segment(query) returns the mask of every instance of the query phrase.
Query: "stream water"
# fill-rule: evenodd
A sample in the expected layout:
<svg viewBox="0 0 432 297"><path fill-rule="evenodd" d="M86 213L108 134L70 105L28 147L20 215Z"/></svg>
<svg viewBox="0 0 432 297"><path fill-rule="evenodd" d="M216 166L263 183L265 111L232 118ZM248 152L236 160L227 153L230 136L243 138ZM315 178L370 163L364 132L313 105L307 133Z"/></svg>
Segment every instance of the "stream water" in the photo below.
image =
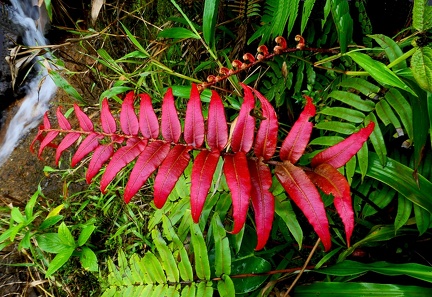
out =
<svg viewBox="0 0 432 297"><path fill-rule="evenodd" d="M46 68L42 66L40 62L46 57L41 56L34 59L33 64L36 75L26 82L25 98L21 99L17 107L14 111L14 115L8 116L12 119L2 128L4 136L0 145L0 166L4 163L23 137L32 129L38 125L44 113L48 110L50 101L56 92L57 88L53 81L50 77ZM47 22L45 14L39 13L38 1L28 0L10 0L10 7L8 13L11 22L19 29L19 33L25 46L42 46L48 44L44 36L44 24Z"/></svg>

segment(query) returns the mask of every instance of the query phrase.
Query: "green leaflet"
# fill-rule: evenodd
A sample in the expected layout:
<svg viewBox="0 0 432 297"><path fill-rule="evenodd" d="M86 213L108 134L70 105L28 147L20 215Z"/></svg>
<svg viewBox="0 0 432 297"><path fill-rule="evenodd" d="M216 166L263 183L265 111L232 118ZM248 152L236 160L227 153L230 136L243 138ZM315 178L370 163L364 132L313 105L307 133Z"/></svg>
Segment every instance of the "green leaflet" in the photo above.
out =
<svg viewBox="0 0 432 297"><path fill-rule="evenodd" d="M196 39L200 39L200 36L198 36L193 32L185 28L179 27L173 27L171 28L166 28L157 35L157 37L161 38L165 38L184 39L191 38Z"/></svg>
<svg viewBox="0 0 432 297"><path fill-rule="evenodd" d="M177 267L177 264L172 253L163 239L160 232L156 228L152 233L152 238L155 245L158 251L162 265L166 273L167 279L170 282L179 282L179 271Z"/></svg>
<svg viewBox="0 0 432 297"><path fill-rule="evenodd" d="M329 122L320 122L315 125L315 128L329 131L333 131L342 134L349 135L355 132L356 132L357 129L355 125L349 123L332 121L327 121Z"/></svg>
<svg viewBox="0 0 432 297"><path fill-rule="evenodd" d="M394 110L398 115L406 131L409 138L412 139L413 137L413 124L412 122L413 114L411 106L405 98L397 89L392 88L386 93L385 97L386 101L391 105Z"/></svg>
<svg viewBox="0 0 432 297"><path fill-rule="evenodd" d="M387 126L391 123L395 128L399 136L400 136L404 135L403 128L402 130L401 124L393 111L388 103L384 100L380 100L376 105L376 112L381 121Z"/></svg>
<svg viewBox="0 0 432 297"><path fill-rule="evenodd" d="M416 263L394 264L382 261L368 264L348 260L344 261L330 267L317 270L315 271L317 272L329 275L342 276L348 276L356 274L361 274L370 271L390 276L404 275L419 279L428 282L432 282L432 275L430 266L421 265Z"/></svg>
<svg viewBox="0 0 432 297"><path fill-rule="evenodd" d="M61 88L62 89L68 94L74 98L82 103L87 104L86 102L78 92L73 86L69 84L69 82L60 75L58 71L50 70L47 72L57 87Z"/></svg>
<svg viewBox="0 0 432 297"><path fill-rule="evenodd" d="M226 236L226 231L221 221L217 212L213 215L212 224L212 229L214 237L215 247L215 274L218 278L223 275L231 275L231 253L229 244L229 240Z"/></svg>
<svg viewBox="0 0 432 297"><path fill-rule="evenodd" d="M431 28L432 26L432 7L428 5L428 0L415 0L414 2L413 13L413 26L416 30L421 31L425 31Z"/></svg>
<svg viewBox="0 0 432 297"><path fill-rule="evenodd" d="M284 201L285 194L277 195L275 191L272 192L275 196L275 211L278 216L282 218L285 223L299 246L301 250L303 237L303 232L301 227L297 220L295 213L292 208L290 200L286 199Z"/></svg>
<svg viewBox="0 0 432 297"><path fill-rule="evenodd" d="M396 60L396 59L404 54L396 42L392 39L382 34L376 34L374 35L370 35L370 37L374 39L384 50L389 61L392 62ZM399 63L392 68L396 69L400 69L407 68L407 64L405 59L403 61Z"/></svg>
<svg viewBox="0 0 432 297"><path fill-rule="evenodd" d="M217 16L218 14L219 0L206 0L204 5L203 24L203 36L205 41L209 46L212 50L215 46L215 36Z"/></svg>
<svg viewBox="0 0 432 297"><path fill-rule="evenodd" d="M302 14L301 27L300 34L303 34L304 31L315 3L315 0L306 0L303 5L303 10Z"/></svg>
<svg viewBox="0 0 432 297"><path fill-rule="evenodd" d="M374 98L380 90L380 87L377 86L371 83L364 79L355 77L349 77L347 78L342 80L338 85L339 86L350 89L351 88L355 89L359 91L364 95L370 98ZM372 103L374 102L368 101L366 101Z"/></svg>
<svg viewBox="0 0 432 297"><path fill-rule="evenodd" d="M365 116L362 112L355 110L343 107L327 107L322 110L319 113L326 115L337 117L353 123L362 123L365 117Z"/></svg>
<svg viewBox="0 0 432 297"><path fill-rule="evenodd" d="M294 0L290 1L283 1L285 2L289 2L289 7L288 22L287 26L288 30L288 36L289 36L294 26L295 21L298 15L299 10L299 6L300 0ZM303 4L306 5L306 4L307 3Z"/></svg>
<svg viewBox="0 0 432 297"><path fill-rule="evenodd" d="M64 249L56 255L52 261L50 263L46 272L46 277L48 278L68 261L75 249L75 247L70 247L65 249Z"/></svg>
<svg viewBox="0 0 432 297"><path fill-rule="evenodd" d="M343 53L346 52L348 44L352 41L353 25L353 21L350 15L349 10L349 5L347 1L343 0L333 0L331 6L333 18L337 31L342 54Z"/></svg>
<svg viewBox="0 0 432 297"><path fill-rule="evenodd" d="M430 223L430 218L431 214L426 210L415 204L414 205L414 213L416 221L417 228L420 234L421 235L425 233L429 227Z"/></svg>
<svg viewBox="0 0 432 297"><path fill-rule="evenodd" d="M320 136L322 137L318 137L309 142L309 145L317 145L328 146L332 146L344 140L344 138L339 136Z"/></svg>
<svg viewBox="0 0 432 297"><path fill-rule="evenodd" d="M382 164L385 164L387 155L387 151L382 132L375 116L372 112L366 117L365 121L365 125L372 121L376 124L374 130L370 136L370 140Z"/></svg>
<svg viewBox="0 0 432 297"><path fill-rule="evenodd" d="M366 173L368 169L368 151L369 153L367 142L365 142L362 147L358 152L357 155L358 165L362 178L362 182L366 174Z"/></svg>
<svg viewBox="0 0 432 297"><path fill-rule="evenodd" d="M432 48L428 46L424 46L426 47L421 47L416 50L411 59L411 65L412 73L415 79L422 89L427 91L432 92ZM432 16L432 10L431 13Z"/></svg>
<svg viewBox="0 0 432 297"><path fill-rule="evenodd" d="M402 195L398 193L398 206L396 218L395 217L394 224L395 230L399 229L406 224L411 214L413 206L413 203Z"/></svg>
<svg viewBox="0 0 432 297"><path fill-rule="evenodd" d="M355 108L362 111L369 112L374 110L375 106L374 102L373 102L369 100L363 100L360 96L350 92L336 90L331 92L328 96Z"/></svg>
<svg viewBox="0 0 432 297"><path fill-rule="evenodd" d="M392 189L389 187L384 186L384 188L373 191L368 195L368 198L373 202L380 208L382 209L386 207L393 199L395 196L396 192ZM377 210L370 205L371 204L366 204L362 211L362 215L363 217L367 217L377 213Z"/></svg>
<svg viewBox="0 0 432 297"><path fill-rule="evenodd" d="M197 276L201 279L210 280L210 267L207 248L201 231L199 225L192 222L190 227L191 233L191 240L193 247L195 262L195 267Z"/></svg>
<svg viewBox="0 0 432 297"><path fill-rule="evenodd" d="M411 167L417 170L420 165L421 161L424 156L424 152L426 145L428 134L430 128L429 123L430 125L429 115L427 109L427 96L425 92L419 91L419 97L411 97L412 115L412 126L416 128L413 129L414 157L414 166Z"/></svg>
<svg viewBox="0 0 432 297"><path fill-rule="evenodd" d="M219 295L225 297L235 297L235 287L233 282L229 275L224 274L222 277L222 280L218 282L217 286Z"/></svg>
<svg viewBox="0 0 432 297"><path fill-rule="evenodd" d="M374 60L369 56L365 54L357 52L350 52L346 54L349 56L367 72L377 81L381 84L389 86L397 87L406 91L417 97L416 93L397 76L381 62Z"/></svg>

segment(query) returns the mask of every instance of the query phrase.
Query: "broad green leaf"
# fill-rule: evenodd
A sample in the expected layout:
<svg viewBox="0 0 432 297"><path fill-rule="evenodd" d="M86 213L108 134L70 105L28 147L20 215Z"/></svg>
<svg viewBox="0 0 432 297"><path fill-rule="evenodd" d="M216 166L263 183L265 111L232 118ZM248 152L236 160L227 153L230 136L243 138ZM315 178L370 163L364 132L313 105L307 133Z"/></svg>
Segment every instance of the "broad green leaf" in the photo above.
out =
<svg viewBox="0 0 432 297"><path fill-rule="evenodd" d="M35 237L38 245L40 249L46 252L51 253L58 253L70 247L69 245L64 244L57 233L47 233L43 234L37 235Z"/></svg>
<svg viewBox="0 0 432 297"><path fill-rule="evenodd" d="M160 32L157 36L157 37L162 38L169 38L184 39L191 38L196 39L200 39L200 36L198 36L193 32L185 28L179 27L175 27L171 28L167 28Z"/></svg>
<svg viewBox="0 0 432 297"><path fill-rule="evenodd" d="M210 276L211 274L207 248L205 243L204 238L198 224L191 223L190 229L191 231L191 240L193 247L195 261L195 265L196 273L199 279L204 280L210 280Z"/></svg>
<svg viewBox="0 0 432 297"><path fill-rule="evenodd" d="M232 275L251 273L257 274L262 273L268 272L271 268L271 264L265 259L254 256L250 256L245 258L239 259L232 262ZM236 294L244 294L253 291L261 286L265 282L269 275L261 275L263 276L258 276L243 278L238 278L232 279L236 290Z"/></svg>
<svg viewBox="0 0 432 297"><path fill-rule="evenodd" d="M300 249L302 248L303 232L301 227L297 219L294 211L291 204L290 200L286 199L282 199L285 194L279 195L274 194L275 196L275 211L278 216L282 218L292 235L296 241Z"/></svg>
<svg viewBox="0 0 432 297"><path fill-rule="evenodd" d="M349 77L343 80L337 85L346 88L351 89L351 88L359 91L364 95L370 98L374 98L380 90L380 87L377 86L362 78L353 77ZM368 101L372 104L374 102ZM362 98L357 98L360 99Z"/></svg>
<svg viewBox="0 0 432 297"><path fill-rule="evenodd" d="M373 102L369 100L364 100L358 95L350 92L334 90L327 96L333 98L342 102L357 109L362 111L369 112L374 110L375 106L374 102Z"/></svg>
<svg viewBox="0 0 432 297"><path fill-rule="evenodd" d="M45 219L45 220L54 216L57 216L64 207L64 204L62 204L56 207L52 210L49 213Z"/></svg>
<svg viewBox="0 0 432 297"><path fill-rule="evenodd" d="M426 31L432 27L432 6L430 6L429 1L430 0L414 0L413 15L413 26L416 30L421 31Z"/></svg>
<svg viewBox="0 0 432 297"><path fill-rule="evenodd" d="M88 240L92 234L96 227L92 224L93 225L88 225L83 228L79 236L78 241L78 246L81 246L85 244Z"/></svg>
<svg viewBox="0 0 432 297"><path fill-rule="evenodd" d="M15 221L13 222L22 223L25 221L25 218L21 213L18 207L13 207L11 211L11 218Z"/></svg>
<svg viewBox="0 0 432 297"><path fill-rule="evenodd" d="M73 247L75 247L75 240L70 231L67 227L63 221L58 228L58 233L59 237L63 244Z"/></svg>
<svg viewBox="0 0 432 297"><path fill-rule="evenodd" d="M342 134L349 135L354 133L357 129L355 125L349 123L333 121L329 121L325 122L324 121L317 123L315 126L315 128L329 131L333 131Z"/></svg>
<svg viewBox="0 0 432 297"><path fill-rule="evenodd" d="M432 213L432 202L429 193L432 193L432 183L421 175L418 173L418 184L413 176L414 171L410 168L388 157L386 162L383 167L376 153L369 152L369 169L366 175L388 185L403 195L414 203L420 206L426 210Z"/></svg>
<svg viewBox="0 0 432 297"><path fill-rule="evenodd" d="M217 287L218 289L218 293L223 297L235 297L235 288L233 280L226 274L225 273L222 277L222 280L218 281Z"/></svg>
<svg viewBox="0 0 432 297"><path fill-rule="evenodd" d="M177 264L174 258L173 254L168 247L164 239L163 239L159 230L155 229L152 233L152 238L160 257L162 265L166 273L167 279L170 282L175 283L179 282L179 271L177 267Z"/></svg>
<svg viewBox="0 0 432 297"><path fill-rule="evenodd" d="M329 275L342 276L348 276L356 274L362 274L369 271L390 276L404 275L419 279L428 282L432 282L432 272L430 266L423 265L415 263L405 263L403 264L399 263L395 264L382 261L370 263L369 264L348 260L346 260L327 268L323 268L315 271L321 273Z"/></svg>
<svg viewBox="0 0 432 297"><path fill-rule="evenodd" d="M414 211L416 222L417 228L420 234L421 235L422 235L426 232L429 227L430 223L430 218L431 214L427 211L419 206L415 204L414 205Z"/></svg>
<svg viewBox="0 0 432 297"><path fill-rule="evenodd" d="M58 87L64 90L67 94L71 96L75 99L85 104L87 104L86 102L74 87L56 71L54 70L48 70L48 73L51 78L57 87Z"/></svg>
<svg viewBox="0 0 432 297"><path fill-rule="evenodd" d="M432 288L425 288L417 286L408 286L393 284L358 283L325 282L320 282L307 285L297 286L294 291L294 297L314 297L318 296L323 297L348 297L346 296L354 297L375 296L398 297L418 297L431 296L432 292Z"/></svg>
<svg viewBox="0 0 432 297"><path fill-rule="evenodd" d="M315 2L315 0L306 0L303 5L303 9L301 23L301 27L300 34L302 35L305 29L310 16L314 6Z"/></svg>
<svg viewBox="0 0 432 297"><path fill-rule="evenodd" d="M339 41L342 53L346 52L348 44L352 41L353 27L353 21L350 15L349 10L349 3L344 0L333 0L331 8L334 22L337 30L338 36Z"/></svg>
<svg viewBox="0 0 432 297"><path fill-rule="evenodd" d="M394 110L398 115L406 131L409 138L412 139L413 137L413 125L412 120L413 114L411 106L408 101L397 89L392 88L385 94L385 100L391 105Z"/></svg>
<svg viewBox="0 0 432 297"><path fill-rule="evenodd" d="M75 249L74 247L70 247L66 249L65 249L58 253L50 263L46 272L46 277L48 278L68 261Z"/></svg>
<svg viewBox="0 0 432 297"><path fill-rule="evenodd" d="M215 247L215 276L219 277L224 274L227 275L231 275L231 253L229 244L229 240L226 236L226 232L224 227L219 217L218 213L215 213L212 220L212 228L214 237Z"/></svg>
<svg viewBox="0 0 432 297"><path fill-rule="evenodd" d="M394 221L394 226L396 231L406 224L412 212L413 204L410 200L403 196L403 195L399 194L398 197L398 205L396 217Z"/></svg>
<svg viewBox="0 0 432 297"><path fill-rule="evenodd" d="M380 100L376 105L376 112L378 116L381 120L386 126L391 123L393 125L397 132L399 136L403 136L404 134L401 124L393 111L388 103L384 100Z"/></svg>
<svg viewBox="0 0 432 297"><path fill-rule="evenodd" d="M326 115L337 117L353 123L362 123L364 119L365 115L361 112L356 110L343 107L327 107L322 110L319 113Z"/></svg>
<svg viewBox="0 0 432 297"><path fill-rule="evenodd" d="M57 215L45 219L39 227L38 229L40 230L44 230L54 225L59 222L59 221L63 219L63 216L61 215Z"/></svg>
<svg viewBox="0 0 432 297"><path fill-rule="evenodd" d="M215 39L216 23L218 14L219 4L219 0L205 0L204 6L203 23L203 33L204 41L209 45L211 49L214 49L215 45Z"/></svg>
<svg viewBox="0 0 432 297"><path fill-rule="evenodd" d="M389 61L392 62L396 60L396 59L404 54L396 42L392 39L382 34L376 34L374 35L369 35L369 37L373 38L384 50ZM395 69L400 69L407 68L407 64L405 60L392 67Z"/></svg>
<svg viewBox="0 0 432 297"><path fill-rule="evenodd" d="M382 132L375 116L372 112L366 117L365 121L365 125L370 124L368 123L373 122L375 123L375 127L373 132L372 133L369 138L374 148L380 159L382 164L385 164L387 156L387 151Z"/></svg>
<svg viewBox="0 0 432 297"><path fill-rule="evenodd" d="M365 54L357 52L351 52L346 54L349 56L367 72L377 81L383 85L397 87L406 91L417 97L416 93L397 76L381 62L374 60L369 56Z"/></svg>
<svg viewBox="0 0 432 297"><path fill-rule="evenodd" d="M432 92L432 48L428 46L424 46L426 47L421 47L417 49L417 50L413 55L411 59L411 63L412 73L415 79L421 88L429 92ZM431 13L432 16L432 10Z"/></svg>
<svg viewBox="0 0 432 297"><path fill-rule="evenodd" d="M94 272L98 271L98 261L95 253L89 248L85 246L82 249L80 257L80 261L84 269Z"/></svg>

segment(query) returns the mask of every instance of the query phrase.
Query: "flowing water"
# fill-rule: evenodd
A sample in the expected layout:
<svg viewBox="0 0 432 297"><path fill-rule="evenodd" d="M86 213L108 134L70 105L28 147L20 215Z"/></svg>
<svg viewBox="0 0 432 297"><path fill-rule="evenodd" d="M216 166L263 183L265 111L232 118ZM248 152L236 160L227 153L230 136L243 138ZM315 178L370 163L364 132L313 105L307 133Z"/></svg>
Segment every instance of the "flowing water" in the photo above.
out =
<svg viewBox="0 0 432 297"><path fill-rule="evenodd" d="M2 128L6 130L0 146L0 166L4 163L23 137L32 129L38 125L44 113L48 110L50 101L56 92L57 88L53 81L48 74L47 69L39 64L45 57L37 57L34 61L34 65L37 75L26 83L26 95L21 101L20 105L7 126ZM25 46L42 46L48 44L43 34L44 28L43 22L46 22L38 12L39 7L35 6L32 0L10 0L11 8L8 12L11 20L17 27L22 28L22 40Z"/></svg>

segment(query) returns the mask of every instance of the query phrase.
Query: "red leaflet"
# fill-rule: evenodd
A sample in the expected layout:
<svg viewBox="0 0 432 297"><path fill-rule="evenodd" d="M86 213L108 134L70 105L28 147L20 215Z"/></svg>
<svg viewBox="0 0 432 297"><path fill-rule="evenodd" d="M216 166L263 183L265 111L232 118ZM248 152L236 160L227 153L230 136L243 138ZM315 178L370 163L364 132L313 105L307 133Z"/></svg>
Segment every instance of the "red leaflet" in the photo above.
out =
<svg viewBox="0 0 432 297"><path fill-rule="evenodd" d="M74 104L74 110L76 115L79 122L80 127L85 131L88 132L93 132L94 130L93 124L90 118L82 111L78 105Z"/></svg>
<svg viewBox="0 0 432 297"><path fill-rule="evenodd" d="M195 223L198 223L206 198L212 182L213 176L217 166L219 159L220 155L218 151L212 152L206 150L202 150L197 156L194 161L192 169L191 180L191 191L190 195L191 205L191 211L192 217Z"/></svg>
<svg viewBox="0 0 432 297"><path fill-rule="evenodd" d="M146 146L147 142L143 140L140 140L136 138L130 138L126 146L122 147L116 151L112 157L111 161L109 162L103 175L100 184L100 190L104 193L108 185L114 178L121 169L131 162L143 151Z"/></svg>
<svg viewBox="0 0 432 297"><path fill-rule="evenodd" d="M320 164L326 163L331 165L336 168L340 167L347 163L358 151L373 131L375 126L374 122L370 122L367 127L363 128L359 131L351 135L347 138L334 146L330 147L319 153L311 160L311 166L314 167L318 166Z"/></svg>
<svg viewBox="0 0 432 297"><path fill-rule="evenodd" d="M312 182L320 188L326 195L332 194L334 197L334 205L345 227L348 248L350 245L350 240L354 226L354 214L350 192L350 187L346 179L339 171L329 164L323 163L316 167L314 171L306 172Z"/></svg>
<svg viewBox="0 0 432 297"><path fill-rule="evenodd" d="M305 108L295 123L285 139L281 147L280 152L280 156L281 160L287 160L294 164L298 161L298 159L302 156L307 145L309 141L313 126L309 119L314 116L316 111L311 98L305 95L307 102Z"/></svg>
<svg viewBox="0 0 432 297"><path fill-rule="evenodd" d="M126 96L123 102L122 107L120 114L120 125L123 132L128 135L132 135L134 136L138 134L139 125L137 116L136 116L134 108L134 92L130 91Z"/></svg>
<svg viewBox="0 0 432 297"><path fill-rule="evenodd" d="M271 172L268 166L260 161L248 159L248 166L252 185L251 190L251 200L255 215L255 219L258 241L255 250L261 250L265 245L270 235L274 216L275 207L273 194L269 192L272 182L272 177Z"/></svg>
<svg viewBox="0 0 432 297"><path fill-rule="evenodd" d="M275 174L282 185L291 198L301 210L311 224L323 243L326 251L330 250L331 244L331 238L329 230L329 225L325 210L324 205L318 192L314 185L303 170L295 166L290 161L286 161L281 165L277 165L275 169Z"/></svg>
<svg viewBox="0 0 432 297"><path fill-rule="evenodd" d="M101 123L103 131L108 134L113 134L115 133L117 129L116 122L111 112L110 111L108 102L107 98L104 98L102 102L101 115Z"/></svg>
<svg viewBox="0 0 432 297"><path fill-rule="evenodd" d="M139 190L145 183L150 175L157 169L169 153L170 149L170 144L166 143L162 141L154 141L147 146L142 152L138 158L136 163L131 173L128 181L126 185L124 193L124 197L125 203L129 203L131 199Z"/></svg>
<svg viewBox="0 0 432 297"><path fill-rule="evenodd" d="M251 149L253 142L254 131L255 125L255 119L250 114L254 107L254 98L252 93L249 87L243 84L242 85L244 92L244 100L240 110L236 125L235 125L231 141L231 147L234 152L242 152L247 153Z"/></svg>
<svg viewBox="0 0 432 297"><path fill-rule="evenodd" d="M110 145L101 145L96 148L93 154L89 165L86 174L86 180L89 185L92 179L99 171L102 167L103 164L113 155L114 151L113 144L108 144Z"/></svg>
<svg viewBox="0 0 432 297"><path fill-rule="evenodd" d="M190 99L187 105L185 121L184 126L184 139L187 144L195 148L201 147L203 143L204 139L204 118L202 112L202 105L197 86L193 83L192 85Z"/></svg>
<svg viewBox="0 0 432 297"><path fill-rule="evenodd" d="M251 190L251 182L246 156L244 152L238 152L233 155L226 155L224 158L225 162L224 163L223 169L229 189L230 189L233 203L233 207L234 227L232 233L235 234L241 231L246 220Z"/></svg>
<svg viewBox="0 0 432 297"><path fill-rule="evenodd" d="M51 143L56 137L59 133L58 131L49 131L43 139L41 143L39 149L38 155L39 159L41 155L43 151L43 150L46 146L51 144Z"/></svg>
<svg viewBox="0 0 432 297"><path fill-rule="evenodd" d="M157 139L159 134L159 125L158 120L151 103L151 98L146 94L140 94L141 101L140 105L139 122L139 126L141 133L145 138L150 139Z"/></svg>
<svg viewBox="0 0 432 297"><path fill-rule="evenodd" d="M51 128L51 124L48 117L48 111L46 112L45 113L43 117L43 128L45 129L49 129Z"/></svg>
<svg viewBox="0 0 432 297"><path fill-rule="evenodd" d="M261 93L254 89L253 90L254 93L260 101L262 110L262 115L265 119L261 121L257 134L255 138L254 150L255 154L258 158L262 158L266 160L270 159L274 154L276 150L278 127L278 122L277 118L276 113L273 107L268 101Z"/></svg>
<svg viewBox="0 0 432 297"><path fill-rule="evenodd" d="M99 134L93 133L91 133L84 139L78 148L72 159L71 163L71 167L73 167L79 162L87 155L95 149L99 144L99 140L103 138L103 136Z"/></svg>
<svg viewBox="0 0 432 297"><path fill-rule="evenodd" d="M169 88L166 93L163 99L162 107L161 126L161 130L163 138L167 141L177 143L180 137L181 133L181 127L176 108L175 107L173 94L171 88Z"/></svg>
<svg viewBox="0 0 432 297"><path fill-rule="evenodd" d="M58 123L61 129L62 128L64 130L70 130L71 128L71 126L69 122L63 114L62 115L61 109L62 108L58 107L56 113Z"/></svg>
<svg viewBox="0 0 432 297"><path fill-rule="evenodd" d="M228 131L226 117L222 101L217 92L212 91L211 101L210 101L208 113L208 121L207 142L209 146L212 151L222 151L227 143L228 139Z"/></svg>
<svg viewBox="0 0 432 297"><path fill-rule="evenodd" d="M189 152L191 149L190 147L182 145L175 145L168 154L165 159L162 163L159 169L154 182L154 202L157 208L162 208L166 201L169 195L173 189L180 176L188 165L190 160Z"/></svg>
<svg viewBox="0 0 432 297"><path fill-rule="evenodd" d="M43 134L44 130L43 132L44 126L40 124L38 132L34 139L32 141L30 145L30 150L33 154L34 152L34 146L37 141L42 142L45 137Z"/></svg>
<svg viewBox="0 0 432 297"><path fill-rule="evenodd" d="M74 132L71 133L66 135L57 148L56 153L56 157L55 155L56 161L55 159L56 164L57 166L61 155L63 151L70 147L71 145L77 141L81 134Z"/></svg>

